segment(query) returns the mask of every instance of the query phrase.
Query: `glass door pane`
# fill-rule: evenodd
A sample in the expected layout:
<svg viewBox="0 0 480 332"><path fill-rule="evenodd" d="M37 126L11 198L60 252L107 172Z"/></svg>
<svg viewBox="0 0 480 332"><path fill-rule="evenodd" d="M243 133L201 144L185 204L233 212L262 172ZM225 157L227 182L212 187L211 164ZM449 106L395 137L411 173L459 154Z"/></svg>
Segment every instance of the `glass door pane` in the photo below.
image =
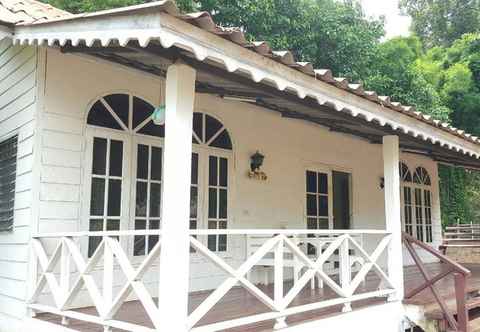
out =
<svg viewBox="0 0 480 332"><path fill-rule="evenodd" d="M162 148L148 144L136 144L136 151L135 193L135 209L135 222L134 226L135 230L153 230L160 229L161 202L162 186L162 160L163 156L162 152ZM159 238L158 235L138 235L134 237L134 256L140 256L148 254L158 242Z"/></svg>
<svg viewBox="0 0 480 332"><path fill-rule="evenodd" d="M310 170L306 170L306 211L307 229L330 229L330 196L329 189L330 185L329 174L325 172L321 172ZM310 255L314 255L317 253L313 245L309 244L307 248L307 253ZM316 237L312 234L309 234L308 237Z"/></svg>
<svg viewBox="0 0 480 332"><path fill-rule="evenodd" d="M414 188L415 196L415 203L416 233L417 239L420 241L424 241L424 224L423 215L422 194L422 189L418 188Z"/></svg>
<svg viewBox="0 0 480 332"><path fill-rule="evenodd" d="M307 225L308 229L329 229L329 217L330 213L329 200L329 175L328 173L312 171L306 171L306 207Z"/></svg>
<svg viewBox="0 0 480 332"><path fill-rule="evenodd" d="M409 186L404 186L403 189L403 220L406 234L413 235L413 213L412 194L412 190Z"/></svg>
<svg viewBox="0 0 480 332"><path fill-rule="evenodd" d="M228 213L228 166L228 159L223 157L211 155L208 158L208 187L207 196L208 206L207 210L208 214L208 229L227 229ZM218 251L222 252L227 251L227 235L210 235L207 242L208 248L213 251Z"/></svg>
<svg viewBox="0 0 480 332"><path fill-rule="evenodd" d="M431 243L433 240L432 224L431 211L431 194L430 190L425 189L423 192L424 192L424 214L425 220L426 242Z"/></svg>
<svg viewBox="0 0 480 332"><path fill-rule="evenodd" d="M114 231L120 229L120 224L122 205L122 192L124 159L124 142L120 140L100 137L93 137L91 185L90 198L89 231ZM89 237L88 253L90 257L101 242L101 237Z"/></svg>

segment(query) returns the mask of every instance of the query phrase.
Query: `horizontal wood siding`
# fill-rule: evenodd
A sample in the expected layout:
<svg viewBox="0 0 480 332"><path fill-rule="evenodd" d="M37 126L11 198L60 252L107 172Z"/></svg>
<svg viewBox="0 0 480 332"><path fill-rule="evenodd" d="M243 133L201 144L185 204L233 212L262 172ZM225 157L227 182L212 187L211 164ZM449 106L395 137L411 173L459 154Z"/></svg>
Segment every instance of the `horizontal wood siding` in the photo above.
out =
<svg viewBox="0 0 480 332"><path fill-rule="evenodd" d="M18 134L17 171L14 222L14 231L0 234L0 314L13 318L22 318L25 314L25 301L27 293L28 267L28 244L30 236L30 226L32 222L33 196L33 174L36 120L36 97L37 49L33 47L14 46L7 40L2 40L0 44L0 140Z"/></svg>

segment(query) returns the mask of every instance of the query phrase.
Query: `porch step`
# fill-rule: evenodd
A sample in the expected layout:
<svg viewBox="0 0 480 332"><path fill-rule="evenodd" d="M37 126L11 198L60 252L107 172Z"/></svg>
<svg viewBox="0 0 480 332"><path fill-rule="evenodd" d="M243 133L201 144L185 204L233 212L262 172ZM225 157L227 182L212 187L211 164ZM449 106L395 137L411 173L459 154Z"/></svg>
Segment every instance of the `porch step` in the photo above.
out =
<svg viewBox="0 0 480 332"><path fill-rule="evenodd" d="M425 313L425 317L429 319L436 320L443 320L444 316L442 311L439 305L437 303L424 307ZM480 297L479 291L475 291L467 294L468 300L467 298L466 306L468 311L476 311L475 309L480 310ZM446 298L445 302L448 308L453 314L457 313L456 301L455 297L451 297L447 299ZM478 312L472 313L471 318L476 319L474 320L480 319L480 311Z"/></svg>

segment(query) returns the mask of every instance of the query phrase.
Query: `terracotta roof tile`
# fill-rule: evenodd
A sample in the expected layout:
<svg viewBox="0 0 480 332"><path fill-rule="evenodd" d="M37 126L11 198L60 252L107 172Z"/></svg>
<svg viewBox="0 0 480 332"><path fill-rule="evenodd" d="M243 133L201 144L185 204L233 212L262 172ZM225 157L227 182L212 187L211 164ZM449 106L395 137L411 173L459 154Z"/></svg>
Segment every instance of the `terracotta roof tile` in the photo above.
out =
<svg viewBox="0 0 480 332"><path fill-rule="evenodd" d="M33 0L0 0L0 22L10 24L27 23L32 23L71 16L71 14L67 12L54 7L48 4Z"/></svg>

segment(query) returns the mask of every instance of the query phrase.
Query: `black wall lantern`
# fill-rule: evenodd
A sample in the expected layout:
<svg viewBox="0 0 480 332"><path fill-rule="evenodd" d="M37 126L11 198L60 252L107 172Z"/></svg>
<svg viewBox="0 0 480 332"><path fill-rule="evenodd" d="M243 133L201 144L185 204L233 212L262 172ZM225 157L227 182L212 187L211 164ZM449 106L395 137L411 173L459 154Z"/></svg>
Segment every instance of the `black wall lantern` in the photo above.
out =
<svg viewBox="0 0 480 332"><path fill-rule="evenodd" d="M261 167L263 164L265 157L266 156L262 155L258 150L255 154L251 155L250 160L250 170L248 174L250 178L264 181L267 180L267 176L262 170L261 172Z"/></svg>
<svg viewBox="0 0 480 332"><path fill-rule="evenodd" d="M263 163L265 156L263 155L258 151L250 157L251 161L251 170L252 172L259 171L261 166L263 165Z"/></svg>

